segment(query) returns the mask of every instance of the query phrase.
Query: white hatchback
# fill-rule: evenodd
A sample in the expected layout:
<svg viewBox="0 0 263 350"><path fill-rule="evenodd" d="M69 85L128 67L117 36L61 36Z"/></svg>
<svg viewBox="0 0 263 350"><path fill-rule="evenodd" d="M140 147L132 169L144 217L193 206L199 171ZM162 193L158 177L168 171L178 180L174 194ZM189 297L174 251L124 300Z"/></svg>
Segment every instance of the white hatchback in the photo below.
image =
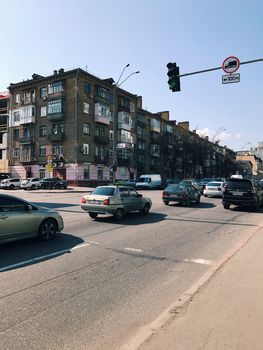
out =
<svg viewBox="0 0 263 350"><path fill-rule="evenodd" d="M41 187L40 180L42 179L38 178L31 177L21 181L21 185L20 186L21 188L26 190L30 189L33 190Z"/></svg>

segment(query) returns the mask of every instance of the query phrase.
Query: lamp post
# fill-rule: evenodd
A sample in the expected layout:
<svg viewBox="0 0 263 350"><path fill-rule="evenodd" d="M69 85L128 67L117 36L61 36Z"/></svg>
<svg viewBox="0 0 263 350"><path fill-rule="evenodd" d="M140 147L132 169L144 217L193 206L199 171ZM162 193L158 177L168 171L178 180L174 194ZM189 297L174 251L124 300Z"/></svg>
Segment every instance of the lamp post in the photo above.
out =
<svg viewBox="0 0 263 350"><path fill-rule="evenodd" d="M221 127L216 131L216 132L212 139L213 144L214 143L216 136L217 136L221 133L226 130L225 128Z"/></svg>
<svg viewBox="0 0 263 350"><path fill-rule="evenodd" d="M113 118L113 141L112 154L112 158L113 162L111 167L112 171L113 184L115 185L116 180L117 162L117 151L118 131L118 115L116 107L116 96L117 88L118 88L133 75L141 72L137 71L133 72L127 76L124 80L120 82L121 79L126 68L127 68L131 65L127 64L123 69L118 79L116 84L114 85L113 94L113 108L112 112Z"/></svg>
<svg viewBox="0 0 263 350"><path fill-rule="evenodd" d="M247 145L251 145L251 141L250 143L249 141L245 143L241 149L241 159L240 159L242 162L243 151Z"/></svg>

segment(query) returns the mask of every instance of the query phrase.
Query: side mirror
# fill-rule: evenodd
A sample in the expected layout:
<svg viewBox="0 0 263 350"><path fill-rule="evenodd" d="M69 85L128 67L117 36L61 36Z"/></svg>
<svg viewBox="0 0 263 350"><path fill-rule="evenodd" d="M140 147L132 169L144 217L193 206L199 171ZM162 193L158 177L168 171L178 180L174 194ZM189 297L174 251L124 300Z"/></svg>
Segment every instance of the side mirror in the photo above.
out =
<svg viewBox="0 0 263 350"><path fill-rule="evenodd" d="M26 211L32 211L33 209L32 205L28 204L27 206L26 204Z"/></svg>

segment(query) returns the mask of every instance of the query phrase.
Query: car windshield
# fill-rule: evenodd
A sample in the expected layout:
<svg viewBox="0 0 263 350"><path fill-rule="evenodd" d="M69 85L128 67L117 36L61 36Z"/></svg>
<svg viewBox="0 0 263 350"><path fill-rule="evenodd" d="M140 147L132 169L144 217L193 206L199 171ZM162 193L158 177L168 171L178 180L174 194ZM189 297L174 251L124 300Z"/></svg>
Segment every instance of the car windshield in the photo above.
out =
<svg viewBox="0 0 263 350"><path fill-rule="evenodd" d="M113 196L114 194L115 188L113 187L98 187L91 193L97 195Z"/></svg>
<svg viewBox="0 0 263 350"><path fill-rule="evenodd" d="M186 190L187 186L188 185L182 184L169 184L166 189L168 191L172 191L174 192L178 191L182 191Z"/></svg>
<svg viewBox="0 0 263 350"><path fill-rule="evenodd" d="M212 187L220 187L222 183L220 182L209 182L207 185L207 186Z"/></svg>
<svg viewBox="0 0 263 350"><path fill-rule="evenodd" d="M227 188L229 189L233 189L250 190L251 188L251 183L250 181L242 180L243 181L237 180L229 180L227 183Z"/></svg>

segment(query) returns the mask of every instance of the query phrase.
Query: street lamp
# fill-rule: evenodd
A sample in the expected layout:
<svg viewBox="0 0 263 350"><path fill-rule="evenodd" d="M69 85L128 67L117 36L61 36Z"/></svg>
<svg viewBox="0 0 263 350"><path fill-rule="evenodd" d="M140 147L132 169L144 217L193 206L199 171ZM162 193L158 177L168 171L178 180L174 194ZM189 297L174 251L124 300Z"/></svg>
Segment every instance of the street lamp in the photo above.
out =
<svg viewBox="0 0 263 350"><path fill-rule="evenodd" d="M214 143L216 136L217 136L221 133L226 130L225 128L221 127L216 131L216 132L212 139L213 144Z"/></svg>
<svg viewBox="0 0 263 350"><path fill-rule="evenodd" d="M133 72L127 76L124 80L120 82L121 79L126 68L128 68L131 64L127 64L123 69L118 79L116 84L114 85L113 96L113 108L112 112L113 118L113 139L112 156L113 162L111 167L112 171L113 179L113 184L115 184L116 180L117 160L117 149L118 129L118 118L116 106L116 96L117 88L118 88L133 75L141 72L137 71Z"/></svg>

